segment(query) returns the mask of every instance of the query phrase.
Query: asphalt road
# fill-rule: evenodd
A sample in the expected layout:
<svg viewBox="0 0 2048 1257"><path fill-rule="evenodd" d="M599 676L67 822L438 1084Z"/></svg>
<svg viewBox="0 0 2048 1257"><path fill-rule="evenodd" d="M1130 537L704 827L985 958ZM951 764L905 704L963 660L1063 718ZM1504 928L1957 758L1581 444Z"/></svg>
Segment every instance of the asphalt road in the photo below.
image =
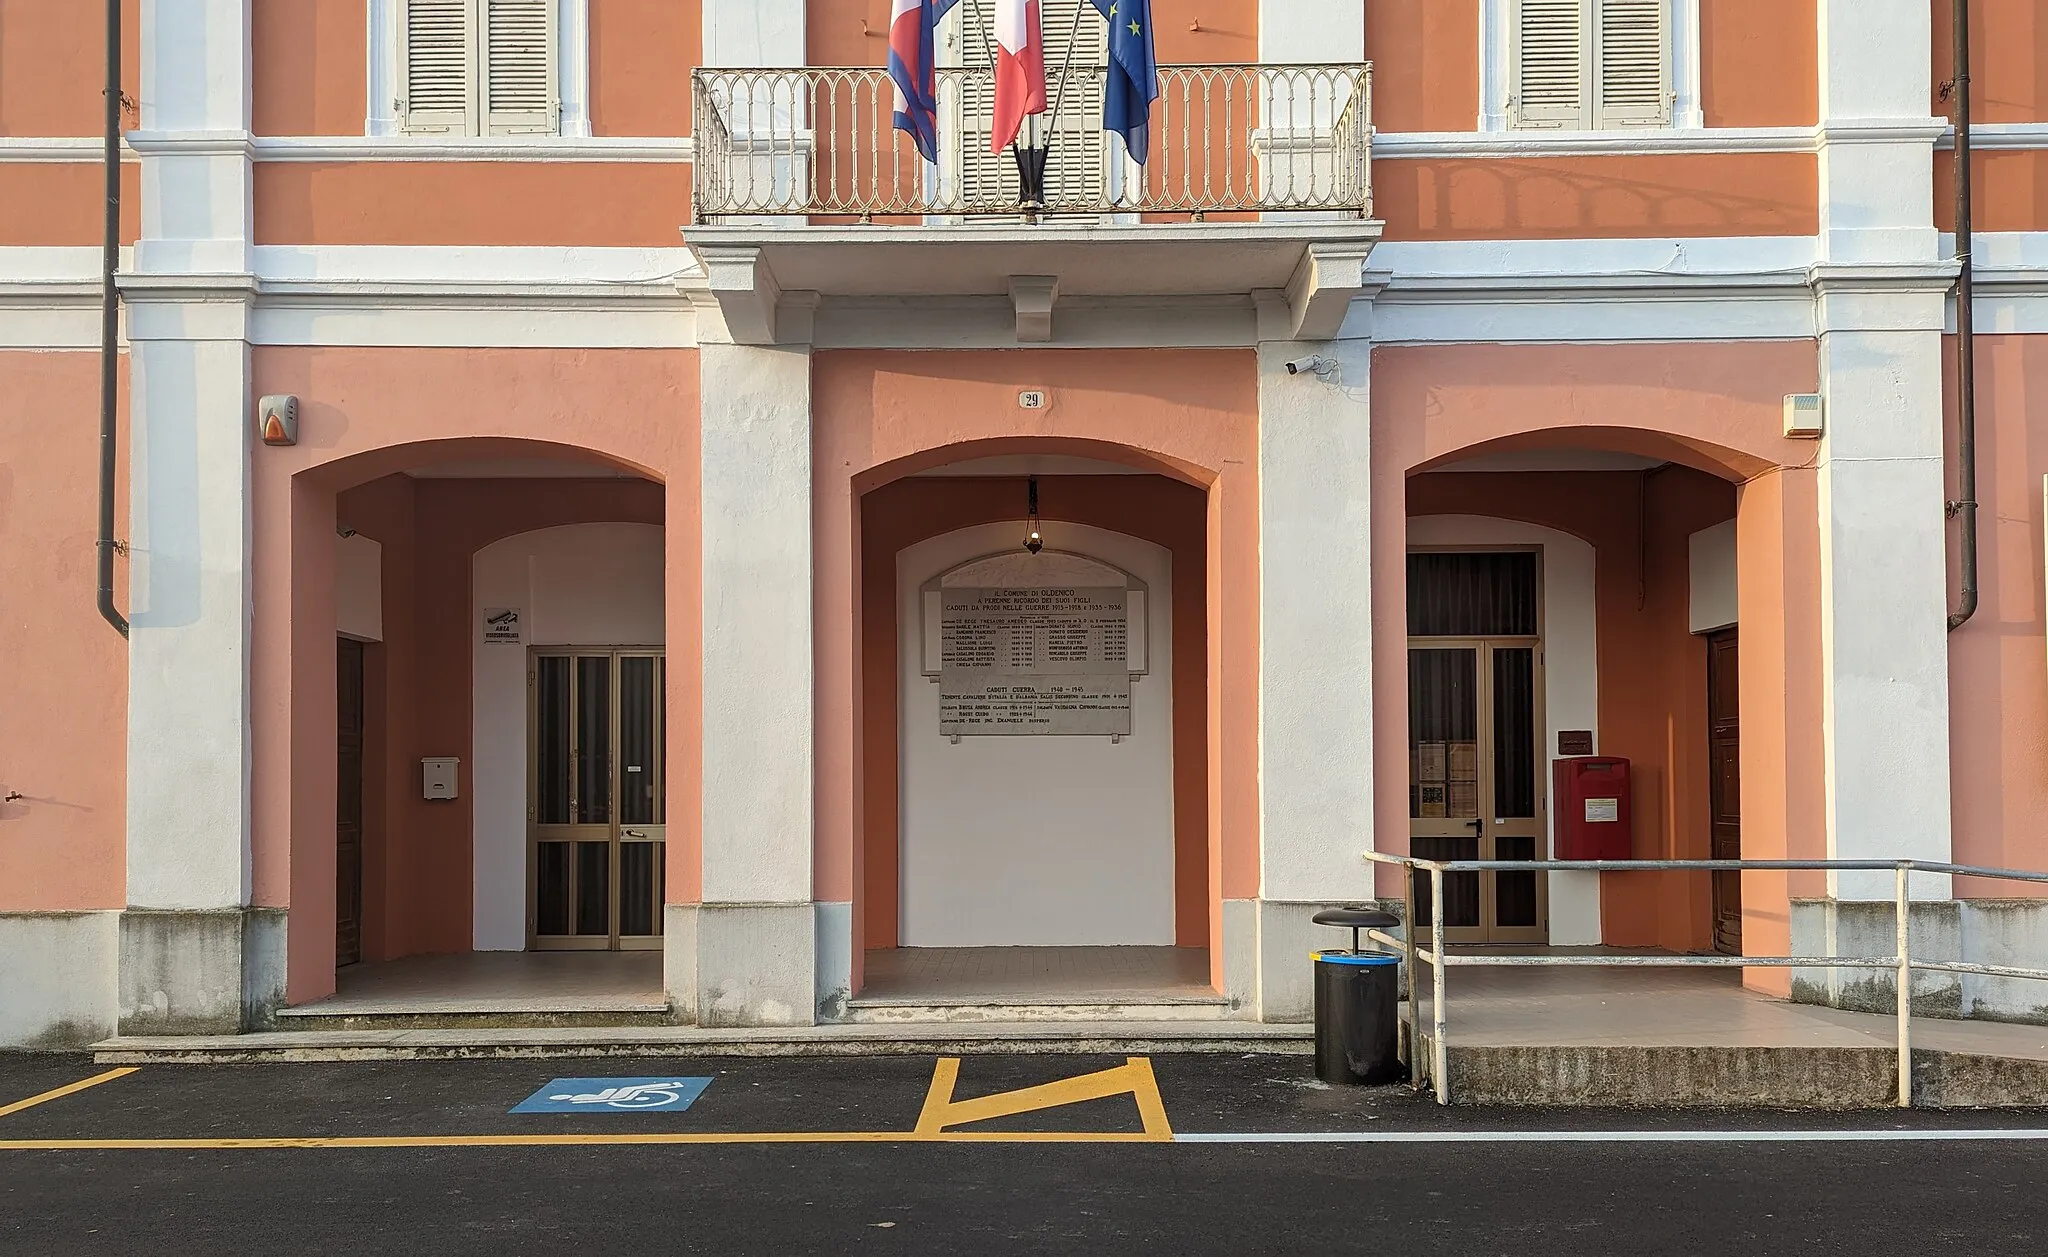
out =
<svg viewBox="0 0 2048 1257"><path fill-rule="evenodd" d="M932 1057L769 1060L575 1060L147 1067L7 1113L11 1105L109 1072L80 1058L0 1057L0 1254L233 1253L527 1254L604 1253L1366 1253L1459 1255L2038 1253L2048 1249L2048 1141L2026 1136L2048 1126L2048 1114L1750 1114L1439 1109L1403 1088L1366 1090L1313 1085L1304 1057L1156 1057L1136 1067L1119 1058L968 1057L935 1088ZM667 1078L713 1080L688 1110L511 1114L528 1096L599 1094L552 1085L561 1078ZM1145 1121L1149 1096L1172 1133ZM1094 1089L1099 1097L1040 1107Z"/></svg>

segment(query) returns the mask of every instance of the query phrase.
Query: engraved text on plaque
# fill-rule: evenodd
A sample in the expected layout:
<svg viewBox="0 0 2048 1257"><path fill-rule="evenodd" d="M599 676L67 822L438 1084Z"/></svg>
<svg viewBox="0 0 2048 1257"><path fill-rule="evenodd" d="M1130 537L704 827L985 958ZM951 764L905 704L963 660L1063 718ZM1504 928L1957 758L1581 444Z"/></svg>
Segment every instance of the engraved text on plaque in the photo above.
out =
<svg viewBox="0 0 2048 1257"><path fill-rule="evenodd" d="M961 587L942 591L941 733L965 735L1128 735L1132 731L1127 592L1121 587L985 588Z"/></svg>

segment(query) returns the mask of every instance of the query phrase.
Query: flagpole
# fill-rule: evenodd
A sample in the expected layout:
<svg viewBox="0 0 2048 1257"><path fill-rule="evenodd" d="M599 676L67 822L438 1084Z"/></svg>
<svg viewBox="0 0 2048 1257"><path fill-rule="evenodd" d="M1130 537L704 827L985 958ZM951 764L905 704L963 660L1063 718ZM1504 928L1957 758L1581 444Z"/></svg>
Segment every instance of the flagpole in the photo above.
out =
<svg viewBox="0 0 2048 1257"><path fill-rule="evenodd" d="M992 89L996 71L995 52L987 21L979 0L968 0L976 28L981 37ZM1020 199L1027 205L1026 216L1028 220L1035 221L1035 216L1027 207L1034 201L1031 192L1031 178L1024 152L1016 137L1012 138L1009 149L1020 178Z"/></svg>
<svg viewBox="0 0 2048 1257"><path fill-rule="evenodd" d="M1084 7L1088 7L1088 0L1080 0L1075 5L1073 21L1070 27L1069 38L1062 61L1060 82L1055 94L1048 116L1048 131L1056 132L1057 122L1075 47L1078 41L1078 32Z"/></svg>

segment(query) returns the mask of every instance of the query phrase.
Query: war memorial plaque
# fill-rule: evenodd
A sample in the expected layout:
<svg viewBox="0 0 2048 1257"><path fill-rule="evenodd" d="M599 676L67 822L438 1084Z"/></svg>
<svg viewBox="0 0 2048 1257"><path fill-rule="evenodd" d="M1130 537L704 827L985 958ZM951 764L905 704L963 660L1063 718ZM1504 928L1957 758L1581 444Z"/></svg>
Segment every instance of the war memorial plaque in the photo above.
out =
<svg viewBox="0 0 2048 1257"><path fill-rule="evenodd" d="M960 588L943 589L941 608L940 724L943 735L1129 735L1132 730L1127 593L1124 587Z"/></svg>

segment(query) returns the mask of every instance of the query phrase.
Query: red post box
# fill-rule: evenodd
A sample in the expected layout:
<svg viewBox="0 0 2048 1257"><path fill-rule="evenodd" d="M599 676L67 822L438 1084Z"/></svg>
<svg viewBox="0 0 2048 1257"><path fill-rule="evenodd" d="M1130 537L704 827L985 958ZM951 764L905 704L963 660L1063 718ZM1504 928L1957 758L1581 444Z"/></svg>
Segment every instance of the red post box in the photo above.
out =
<svg viewBox="0 0 2048 1257"><path fill-rule="evenodd" d="M1630 761L1621 758L1586 756L1554 760L1555 858L1566 860L1625 860L1633 857Z"/></svg>

